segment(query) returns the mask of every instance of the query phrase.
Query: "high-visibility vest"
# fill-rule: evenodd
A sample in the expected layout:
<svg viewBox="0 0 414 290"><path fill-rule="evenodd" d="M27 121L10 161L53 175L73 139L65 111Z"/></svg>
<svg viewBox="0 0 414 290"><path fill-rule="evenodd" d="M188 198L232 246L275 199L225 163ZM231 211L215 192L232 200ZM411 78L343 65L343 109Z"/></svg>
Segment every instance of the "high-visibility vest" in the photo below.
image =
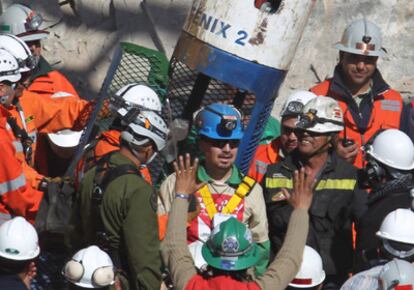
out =
<svg viewBox="0 0 414 290"><path fill-rule="evenodd" d="M25 90L19 100L22 110L20 110L15 106L10 106L8 110L11 116L16 120L17 124L20 128L25 129L30 138L33 138L32 151L32 156L35 156L37 135L38 132L45 133L50 133L73 127L78 117L87 107L89 103L83 100L79 100L74 97L69 97L57 99L51 99L43 97ZM10 137L16 150L16 156L21 162L25 162L25 155L23 151L23 145L20 139L16 138L11 127L7 124L6 128L8 129ZM30 173L27 177L34 176L35 174ZM34 164L31 161L29 165Z"/></svg>
<svg viewBox="0 0 414 290"><path fill-rule="evenodd" d="M280 147L280 136L268 144L262 144L258 146L247 175L255 179L258 183L262 183L261 182L267 169L268 165L278 162L282 157L279 153Z"/></svg>
<svg viewBox="0 0 414 290"><path fill-rule="evenodd" d="M347 139L352 139L357 144L358 148L366 144L367 141L379 130L393 128L400 129L400 120L403 107L403 101L401 95L396 91L392 89L389 89L374 97L373 107L368 125L365 132L361 132L348 107L342 96L336 94L330 90L331 80L327 80L310 89L311 91L318 95L328 96L337 100L344 114L344 121L346 129L346 135ZM364 162L363 159L363 153L360 149L353 164L358 168L362 168ZM345 129L340 133L340 137L343 138L345 133Z"/></svg>
<svg viewBox="0 0 414 290"><path fill-rule="evenodd" d="M15 150L12 142L6 129L6 121L3 114L0 120L0 146L2 149L0 153L2 155L0 159L0 224L16 216L21 216L33 223L38 208L42 197L42 193L38 191L33 190L26 180L21 163L16 157Z"/></svg>

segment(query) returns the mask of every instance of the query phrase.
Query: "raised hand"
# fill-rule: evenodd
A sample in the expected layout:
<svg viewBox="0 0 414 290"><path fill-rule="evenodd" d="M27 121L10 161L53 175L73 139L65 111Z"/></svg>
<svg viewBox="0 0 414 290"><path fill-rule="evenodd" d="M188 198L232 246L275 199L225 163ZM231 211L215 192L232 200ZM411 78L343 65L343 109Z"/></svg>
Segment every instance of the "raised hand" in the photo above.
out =
<svg viewBox="0 0 414 290"><path fill-rule="evenodd" d="M312 201L314 188L315 188L317 180L310 177L305 174L304 168L301 168L299 171L295 170L293 177L293 189L290 193L286 188L281 189L293 208L297 208L304 209L308 210L310 208Z"/></svg>
<svg viewBox="0 0 414 290"><path fill-rule="evenodd" d="M178 162L174 162L174 166L176 177L175 192L182 194L190 195L192 194L202 187L206 183L198 183L196 177L199 161L197 157L191 165L191 159L189 154L185 154L185 159L180 155L178 159Z"/></svg>

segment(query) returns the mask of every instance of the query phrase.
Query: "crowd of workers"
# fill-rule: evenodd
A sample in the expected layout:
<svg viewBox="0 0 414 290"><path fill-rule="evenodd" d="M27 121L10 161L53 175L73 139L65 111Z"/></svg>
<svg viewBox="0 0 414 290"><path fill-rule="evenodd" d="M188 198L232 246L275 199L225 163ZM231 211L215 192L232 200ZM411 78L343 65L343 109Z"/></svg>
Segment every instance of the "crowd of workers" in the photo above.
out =
<svg viewBox="0 0 414 290"><path fill-rule="evenodd" d="M0 289L37 289L33 282L42 273L38 267L40 253L55 247L69 255L60 274L68 281L64 289L299 289L413 289L414 285L414 179L414 113L412 104L404 104L401 95L384 81L376 65L378 58L384 54L381 32L376 25L365 19L353 21L346 29L336 47L339 51L339 60L332 77L306 91L297 91L288 97L280 113L281 136L258 147L248 173L244 175L235 164L238 147L243 136L242 116L237 108L227 104L213 103L199 109L193 116L193 123L198 133L199 156L181 155L173 164L174 170L156 190L147 166L166 145L169 129L162 116L162 103L154 90L142 84L130 84L120 89L100 111L97 118L116 116L110 129L99 134L90 144L77 168L71 215L62 238L56 240L41 226L48 215L36 215L45 199L51 199L50 187L70 182L61 178L71 159L95 103L81 99L67 79L48 64L41 54L41 41L49 33L39 29L42 18L27 6L13 4L0 17L0 138L2 156L0 160Z"/></svg>

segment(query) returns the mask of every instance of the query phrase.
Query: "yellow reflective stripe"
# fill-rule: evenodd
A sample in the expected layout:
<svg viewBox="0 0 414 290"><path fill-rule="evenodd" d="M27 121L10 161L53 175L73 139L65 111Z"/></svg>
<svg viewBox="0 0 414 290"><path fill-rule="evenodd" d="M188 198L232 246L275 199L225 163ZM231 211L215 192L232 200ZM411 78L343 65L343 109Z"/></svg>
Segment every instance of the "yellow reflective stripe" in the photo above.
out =
<svg viewBox="0 0 414 290"><path fill-rule="evenodd" d="M207 184L206 183L199 191L199 192L206 207L206 209L210 219L214 218L213 217L217 212L217 210L212 196L210 192Z"/></svg>
<svg viewBox="0 0 414 290"><path fill-rule="evenodd" d="M316 190L330 189L341 190L351 190L355 188L356 183L356 179L328 179L324 180L320 180L317 185ZM293 182L291 179L283 178L271 178L267 177L265 181L266 188L286 188L290 189L293 188Z"/></svg>
<svg viewBox="0 0 414 290"><path fill-rule="evenodd" d="M245 196L251 191L256 182L254 179L248 176L245 176L233 195L227 204L222 210L223 215L224 214L231 214L236 208L240 203Z"/></svg>
<svg viewBox="0 0 414 290"><path fill-rule="evenodd" d="M270 177L266 178L265 183L266 188L293 188L293 182L291 179L285 178L268 178Z"/></svg>
<svg viewBox="0 0 414 290"><path fill-rule="evenodd" d="M316 190L330 189L343 190L350 190L354 189L356 184L356 180L354 179L325 179L327 180L323 180L319 181L318 186L317 184Z"/></svg>

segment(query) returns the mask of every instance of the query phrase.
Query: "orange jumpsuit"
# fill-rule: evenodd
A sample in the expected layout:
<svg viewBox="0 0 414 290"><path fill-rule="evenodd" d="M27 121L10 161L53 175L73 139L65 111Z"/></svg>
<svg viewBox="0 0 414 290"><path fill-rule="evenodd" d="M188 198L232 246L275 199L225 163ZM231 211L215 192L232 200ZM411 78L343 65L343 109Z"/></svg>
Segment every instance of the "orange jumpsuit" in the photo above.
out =
<svg viewBox="0 0 414 290"><path fill-rule="evenodd" d="M37 133L50 133L65 129L72 128L80 115L85 111L90 110L91 104L84 100L80 100L75 97L71 97L55 99L51 99L40 97L36 94L25 90L19 100L21 107L21 111L14 105L8 108L11 116L15 118L17 123L20 128L25 128L29 136L33 139L32 150L32 159L35 154ZM9 126L10 136L16 149L17 158L24 163L25 159L22 142L16 137ZM37 188L38 183L43 177L28 166L24 165L27 177L35 188ZM33 159L29 162L32 164Z"/></svg>
<svg viewBox="0 0 414 290"><path fill-rule="evenodd" d="M42 196L36 191L28 184L24 174L21 162L16 157L16 153L8 131L6 128L6 118L10 113L1 106L0 107L0 147L2 148L0 162L0 224L16 216L21 216L34 223L35 214L39 206Z"/></svg>
<svg viewBox="0 0 414 290"><path fill-rule="evenodd" d="M340 134L341 139L345 136L355 142L359 148L367 143L374 134L379 130L393 128L399 129L403 106L403 101L401 95L390 87L383 79L377 69L372 77L371 96L362 101L359 107L344 84L338 66L334 73L334 77L323 82L311 88L311 91L318 95L329 96L337 100L344 114L345 129ZM361 169L364 164L363 150L359 150L353 165Z"/></svg>
<svg viewBox="0 0 414 290"><path fill-rule="evenodd" d="M280 136L268 144L262 144L258 146L256 152L254 156L247 175L255 179L258 183L262 183L261 182L267 169L268 165L278 162L282 157L280 153Z"/></svg>

